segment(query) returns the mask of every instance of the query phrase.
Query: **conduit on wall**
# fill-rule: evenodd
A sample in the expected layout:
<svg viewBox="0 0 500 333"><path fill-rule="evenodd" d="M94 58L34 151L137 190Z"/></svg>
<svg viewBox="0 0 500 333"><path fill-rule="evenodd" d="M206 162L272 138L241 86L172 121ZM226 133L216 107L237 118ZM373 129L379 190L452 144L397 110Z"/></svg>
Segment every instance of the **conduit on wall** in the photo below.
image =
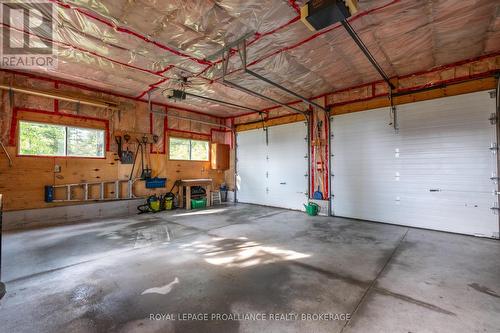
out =
<svg viewBox="0 0 500 333"><path fill-rule="evenodd" d="M9 91L13 92L17 92L31 95L43 97L82 104L112 110L119 110L117 103L109 101L99 100L87 98L87 97L71 95L60 92L47 91L31 88L25 88L16 86L12 86L4 84L0 84L0 89Z"/></svg>

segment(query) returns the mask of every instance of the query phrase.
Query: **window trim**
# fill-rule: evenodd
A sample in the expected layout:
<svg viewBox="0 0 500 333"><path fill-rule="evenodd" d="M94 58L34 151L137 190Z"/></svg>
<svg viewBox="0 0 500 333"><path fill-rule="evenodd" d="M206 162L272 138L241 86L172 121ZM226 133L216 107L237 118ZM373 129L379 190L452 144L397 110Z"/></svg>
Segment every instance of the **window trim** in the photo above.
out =
<svg viewBox="0 0 500 333"><path fill-rule="evenodd" d="M27 157L50 158L61 158L65 159L80 158L83 157L59 156L20 155L17 153L18 149L18 120L37 121L44 123L59 123L63 125L67 123L72 125L75 119L92 122L88 127L90 128L103 129L105 130L105 157L86 157L86 159L107 159L107 152L111 152L110 147L110 121L107 119L81 115L77 115L69 113L65 113L40 109L24 107L14 107L13 110L10 122L9 141L10 146L16 147L16 157ZM48 116L50 119L36 119L40 116ZM62 122L53 121L54 118L60 119Z"/></svg>
<svg viewBox="0 0 500 333"><path fill-rule="evenodd" d="M64 158L75 159L73 158L82 159L106 159L106 155L108 144L107 125L106 128L92 127L79 126L55 122L46 121L40 120L17 119L16 124L18 130L16 134L17 137L16 144L17 142L16 157L27 157L50 158ZM64 145L65 155L51 155L35 154L37 155L29 154L21 154L20 149L21 151L21 139L20 135L21 131L20 128L21 122L39 124L44 124L64 127L65 131L65 139ZM103 131L103 140L104 138L103 147L103 156L81 156L67 155L67 139L68 127L82 129L96 130Z"/></svg>
<svg viewBox="0 0 500 333"><path fill-rule="evenodd" d="M188 138L177 136L169 136L168 139L168 160L172 161L176 161L197 162L210 162L211 158L211 151L210 146L211 142L210 140L196 139ZM196 141L207 142L208 146L208 159L206 160L199 160L191 159L191 142L190 145L190 159L175 159L171 158L170 153L171 145L170 143L172 138L175 139L179 139L192 141Z"/></svg>

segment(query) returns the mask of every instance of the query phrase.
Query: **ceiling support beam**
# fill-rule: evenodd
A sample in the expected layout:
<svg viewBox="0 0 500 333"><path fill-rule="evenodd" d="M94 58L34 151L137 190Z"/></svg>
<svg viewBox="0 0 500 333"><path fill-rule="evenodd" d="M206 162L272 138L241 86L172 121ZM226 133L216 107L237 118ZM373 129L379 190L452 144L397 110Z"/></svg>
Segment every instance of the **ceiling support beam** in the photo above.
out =
<svg viewBox="0 0 500 333"><path fill-rule="evenodd" d="M261 113L261 110L256 109L241 105L230 102L225 101L212 98L195 94L187 92L182 92L187 96L191 96L191 97L203 99L209 101L216 103L223 104L234 107L251 111L257 113Z"/></svg>
<svg viewBox="0 0 500 333"><path fill-rule="evenodd" d="M228 66L230 54L230 50L225 50L225 48L222 52L223 64L222 63L223 71L223 83L238 90L242 91L246 93L260 98L289 109L295 113L298 113L304 116L308 122L309 117L308 113L284 103L265 95L259 93L227 80L226 81L226 77ZM246 46L246 41L243 37L237 45L238 52L244 68L245 72L247 71L246 61L247 57Z"/></svg>
<svg viewBox="0 0 500 333"><path fill-rule="evenodd" d="M316 103L311 101L304 97L280 85L264 77L257 73L252 71L245 68L245 73L246 73L259 79L295 97L301 100L305 103L309 105L320 109L326 111L326 109L322 106Z"/></svg>
<svg viewBox="0 0 500 333"><path fill-rule="evenodd" d="M248 69L247 64L247 55L246 42L245 40L238 45L238 50L243 66L244 72L254 77L275 87L294 97L299 99L310 106L315 107L325 112L328 112L327 108L324 107L316 103L311 101L305 97L304 97L277 83L253 71Z"/></svg>
<svg viewBox="0 0 500 333"><path fill-rule="evenodd" d="M224 77L222 82L234 88L244 92L252 95L266 100L284 107L289 109L294 112L297 113L301 114L307 118L308 117L307 113L301 110L295 108L282 102L276 100L272 98L256 92L244 87L229 81L227 81Z"/></svg>
<svg viewBox="0 0 500 333"><path fill-rule="evenodd" d="M392 91L395 87L390 80L386 73L378 63L364 43L352 27L347 20L342 20L341 23L350 36L367 58L380 75L389 86Z"/></svg>
<svg viewBox="0 0 500 333"><path fill-rule="evenodd" d="M168 117L177 119L190 121L198 123L215 127L222 127L232 131L235 130L231 127L223 124L219 124L215 123L187 117L176 115L174 115L163 112L151 110L150 113L153 114L164 117Z"/></svg>

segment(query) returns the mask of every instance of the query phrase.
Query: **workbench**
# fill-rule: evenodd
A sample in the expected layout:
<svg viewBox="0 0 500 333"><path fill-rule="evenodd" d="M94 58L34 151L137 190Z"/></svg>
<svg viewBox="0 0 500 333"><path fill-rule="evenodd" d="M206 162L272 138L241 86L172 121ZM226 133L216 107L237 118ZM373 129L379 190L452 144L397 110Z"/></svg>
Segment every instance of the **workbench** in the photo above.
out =
<svg viewBox="0 0 500 333"><path fill-rule="evenodd" d="M179 189L179 207L184 207L184 191L186 195L186 210L191 210L191 186L200 186L204 188L206 192L207 206L211 206L211 195L213 180L211 179L188 179L184 180L180 180Z"/></svg>

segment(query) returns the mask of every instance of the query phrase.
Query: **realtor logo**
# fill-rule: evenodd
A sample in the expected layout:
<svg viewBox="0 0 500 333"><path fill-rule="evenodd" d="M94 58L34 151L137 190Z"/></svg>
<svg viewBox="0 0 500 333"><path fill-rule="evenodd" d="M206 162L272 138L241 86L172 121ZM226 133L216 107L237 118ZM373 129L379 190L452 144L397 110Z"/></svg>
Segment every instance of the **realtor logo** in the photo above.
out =
<svg viewBox="0 0 500 333"><path fill-rule="evenodd" d="M1 25L2 29L1 44L1 67L6 68L29 69L44 67L43 68L55 69L57 63L56 50L53 42L53 38L55 30L54 20L55 16L54 5L46 1L35 1L9 2L1 2Z"/></svg>

